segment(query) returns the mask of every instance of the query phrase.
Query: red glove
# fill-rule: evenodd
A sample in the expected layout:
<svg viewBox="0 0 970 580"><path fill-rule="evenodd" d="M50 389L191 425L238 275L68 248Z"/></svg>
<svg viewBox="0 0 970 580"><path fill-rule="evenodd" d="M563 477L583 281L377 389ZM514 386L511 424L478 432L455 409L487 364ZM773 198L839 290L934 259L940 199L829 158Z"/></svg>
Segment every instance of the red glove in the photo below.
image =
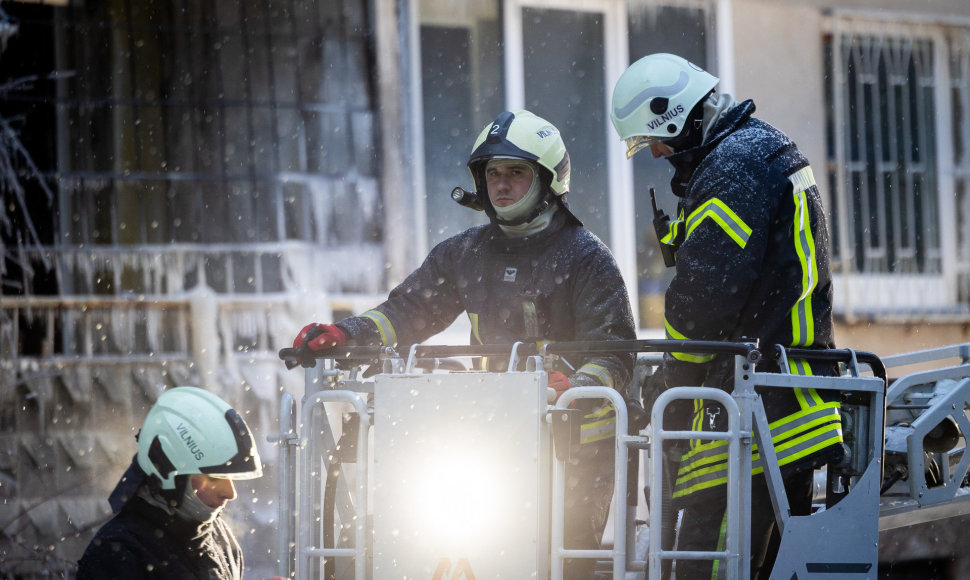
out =
<svg viewBox="0 0 970 580"><path fill-rule="evenodd" d="M572 386L568 378L562 373L556 370L548 371L548 387L554 389L556 392L556 399L557 401L562 394Z"/></svg>
<svg viewBox="0 0 970 580"><path fill-rule="evenodd" d="M344 346L346 343L346 335L340 328L332 324L325 324L313 323L304 327L295 338L293 344L293 349L297 350L304 346L311 351L321 351Z"/></svg>

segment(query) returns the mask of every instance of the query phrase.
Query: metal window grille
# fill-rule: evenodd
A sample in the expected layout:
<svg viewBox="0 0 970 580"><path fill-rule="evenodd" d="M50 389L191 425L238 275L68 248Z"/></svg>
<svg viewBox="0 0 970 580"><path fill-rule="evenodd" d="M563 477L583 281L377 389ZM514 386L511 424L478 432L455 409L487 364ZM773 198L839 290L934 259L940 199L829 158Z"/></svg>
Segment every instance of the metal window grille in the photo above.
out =
<svg viewBox="0 0 970 580"><path fill-rule="evenodd" d="M839 39L838 64L845 78L840 94L844 121L844 176L839 185L849 198L837 207L846 213L839 216L849 227L848 236L839 247L839 257L857 271L877 273L898 272L938 272L940 267L936 222L935 153L933 146L933 44L928 39L867 36L847 36Z"/></svg>
<svg viewBox="0 0 970 580"><path fill-rule="evenodd" d="M829 161L829 182L832 190L833 252L843 293L836 298L843 313L879 314L905 318L968 312L968 260L970 249L968 186L968 104L970 97L968 82L967 30L928 26L907 27L847 21L835 23L832 36L826 39Z"/></svg>
<svg viewBox="0 0 970 580"><path fill-rule="evenodd" d="M955 264L958 288L957 292L958 300L963 303L970 303L970 30L952 31L949 37L949 72L950 76L953 112L952 116L954 185L956 226L956 257Z"/></svg>

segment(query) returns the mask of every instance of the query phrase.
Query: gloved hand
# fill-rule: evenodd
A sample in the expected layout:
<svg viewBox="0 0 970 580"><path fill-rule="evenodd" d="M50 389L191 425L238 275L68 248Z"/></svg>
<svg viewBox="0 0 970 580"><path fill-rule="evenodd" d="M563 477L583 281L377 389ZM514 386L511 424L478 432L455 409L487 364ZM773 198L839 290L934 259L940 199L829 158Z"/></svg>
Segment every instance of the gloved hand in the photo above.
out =
<svg viewBox="0 0 970 580"><path fill-rule="evenodd" d="M562 373L556 370L548 371L548 387L554 389L556 392L556 399L557 401L562 394L572 386L568 378Z"/></svg>
<svg viewBox="0 0 970 580"><path fill-rule="evenodd" d="M670 430L676 430L689 429L691 424L690 420L693 410L693 400L678 399L669 402L664 411L663 419L663 428ZM646 411L648 422L652 416L653 408L658 398L668 387L666 383L664 366L660 366L655 370L654 374L646 378L641 388L641 393L644 409Z"/></svg>
<svg viewBox="0 0 970 580"><path fill-rule="evenodd" d="M328 324L313 323L304 327L295 338L293 342L293 350L297 351L304 347L311 351L323 351L344 346L346 343L346 334L338 327L332 324Z"/></svg>

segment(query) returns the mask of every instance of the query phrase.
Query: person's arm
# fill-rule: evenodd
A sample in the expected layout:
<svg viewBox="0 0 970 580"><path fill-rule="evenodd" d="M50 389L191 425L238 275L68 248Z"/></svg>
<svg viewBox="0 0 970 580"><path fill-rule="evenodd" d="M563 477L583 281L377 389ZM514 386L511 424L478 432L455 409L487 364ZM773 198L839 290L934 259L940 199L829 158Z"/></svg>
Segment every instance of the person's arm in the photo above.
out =
<svg viewBox="0 0 970 580"><path fill-rule="evenodd" d="M336 324L353 338L353 344L394 346L417 344L446 329L464 309L458 287L454 265L458 259L457 244L452 243L455 237L436 246L426 258L420 267L414 271L400 284L391 291L385 302L357 316L340 321Z"/></svg>
<svg viewBox="0 0 970 580"><path fill-rule="evenodd" d="M311 350L320 351L341 346L405 346L421 342L448 327L464 309L458 287L456 265L466 247L473 246L477 229L473 228L444 241L433 248L420 267L414 271L399 285L390 292L387 300L374 308L358 315L349 317L334 324L310 324L299 332L292 346L297 349L306 344ZM314 343L313 327L318 327L315 332L322 332L320 340Z"/></svg>
<svg viewBox="0 0 970 580"><path fill-rule="evenodd" d="M574 302L576 310L576 341L636 340L636 332L627 290L614 257L604 245L598 243L596 249L585 256L571 275L574 280ZM568 377L572 386L607 385L624 393L631 377L635 353L622 354L593 356L582 360L580 366Z"/></svg>

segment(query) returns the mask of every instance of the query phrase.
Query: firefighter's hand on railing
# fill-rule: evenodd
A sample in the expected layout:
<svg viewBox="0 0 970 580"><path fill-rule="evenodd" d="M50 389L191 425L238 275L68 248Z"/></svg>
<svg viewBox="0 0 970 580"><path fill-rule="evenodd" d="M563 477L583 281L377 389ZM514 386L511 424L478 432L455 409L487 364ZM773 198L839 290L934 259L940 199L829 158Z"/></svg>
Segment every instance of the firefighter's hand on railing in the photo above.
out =
<svg viewBox="0 0 970 580"><path fill-rule="evenodd" d="M346 335L340 328L332 324L311 323L303 328L293 341L293 349L298 351L302 346L311 351L317 352L324 351L344 346L346 343Z"/></svg>
<svg viewBox="0 0 970 580"><path fill-rule="evenodd" d="M562 373L556 370L548 371L548 387L554 389L556 392L556 400L558 400L561 395L572 386L568 378Z"/></svg>
<svg viewBox="0 0 970 580"><path fill-rule="evenodd" d="M340 328L332 324L311 323L303 328L294 339L292 349L282 349L278 355L285 361L287 368L291 369L298 365L308 368L315 367L315 355L325 353L330 350L344 346L346 342L346 335Z"/></svg>

